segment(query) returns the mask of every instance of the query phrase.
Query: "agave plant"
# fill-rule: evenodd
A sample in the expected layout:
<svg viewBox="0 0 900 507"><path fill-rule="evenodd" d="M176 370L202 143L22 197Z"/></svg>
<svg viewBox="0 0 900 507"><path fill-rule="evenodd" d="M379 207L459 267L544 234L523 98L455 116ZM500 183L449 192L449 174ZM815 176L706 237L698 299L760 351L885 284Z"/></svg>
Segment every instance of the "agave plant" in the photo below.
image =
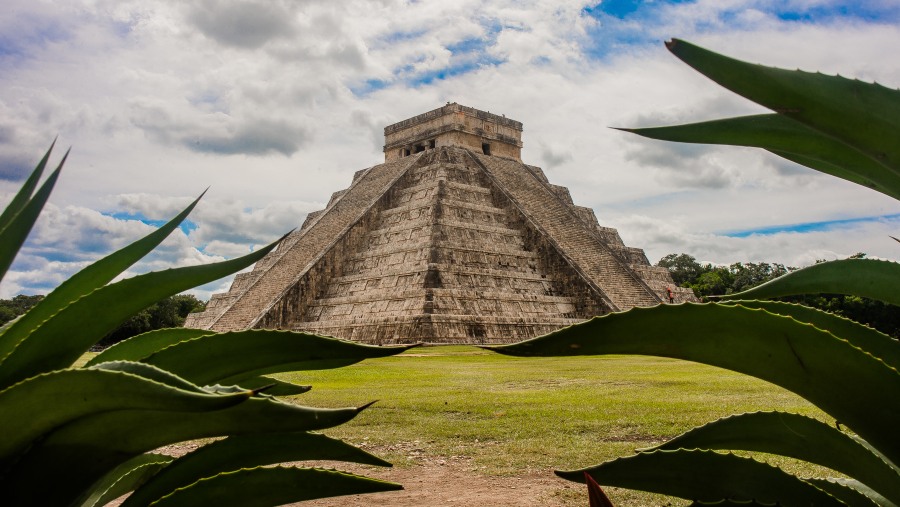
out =
<svg viewBox="0 0 900 507"><path fill-rule="evenodd" d="M530 356L628 354L664 356L709 364L754 376L795 392L835 418L837 426L804 416L780 412L758 412L731 416L694 429L653 448L582 470L556 472L563 478L584 482L585 473L601 484L683 497L699 504L824 505L900 505L900 437L900 344L889 336L836 315L793 304L753 299L809 293L838 293L864 296L899 305L900 264L877 260L853 259L824 263L800 270L714 304L664 305L605 316L535 339L492 349L504 354ZM828 174L864 185L898 200L900 190L900 91L844 78L759 66L728 58L677 39L666 45L677 57L726 88L771 109L774 113L669 127L624 130L661 140L754 146ZM820 465L847 476L842 478L801 478L762 462L718 450L754 451L786 456Z"/></svg>
<svg viewBox="0 0 900 507"><path fill-rule="evenodd" d="M334 460L386 466L390 464L355 447L311 431L332 427L356 417L366 406L337 409L310 408L280 401L273 396L299 394L309 389L265 376L276 372L331 368L401 352L403 347L373 347L302 333L256 330L226 333L189 329L163 329L133 337L96 356L83 367L73 366L89 348L131 315L158 300L230 274L252 264L277 246L277 242L243 257L222 262L149 273L109 283L165 239L195 207L196 201L153 233L96 262L71 277L21 317L0 328L0 485L3 505L99 506L132 491L124 505L277 505L314 498L402 489L399 485L331 470L267 465L308 460ZM5 274L52 191L66 157L38 189L52 146L0 217L0 279ZM226 436L177 458L151 451L171 443Z"/></svg>

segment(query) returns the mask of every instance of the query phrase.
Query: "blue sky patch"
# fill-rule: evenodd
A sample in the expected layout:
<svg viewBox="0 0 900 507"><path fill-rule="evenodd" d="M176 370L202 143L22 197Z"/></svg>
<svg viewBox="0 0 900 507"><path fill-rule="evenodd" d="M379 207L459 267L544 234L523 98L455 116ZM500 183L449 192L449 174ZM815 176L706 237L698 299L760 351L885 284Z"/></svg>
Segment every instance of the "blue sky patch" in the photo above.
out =
<svg viewBox="0 0 900 507"><path fill-rule="evenodd" d="M369 79L358 85L350 85L350 90L355 96L364 97L372 93L388 87L391 83L387 80L373 79Z"/></svg>
<svg viewBox="0 0 900 507"><path fill-rule="evenodd" d="M415 75L406 80L407 84L412 87L416 87L430 84L436 80L442 80L474 71L482 67L482 63L475 61L467 61L444 68L423 72ZM488 62L488 64L496 64L500 62Z"/></svg>
<svg viewBox="0 0 900 507"><path fill-rule="evenodd" d="M140 213L118 212L104 212L103 215L120 220L135 220L158 228L168 222L168 220L158 220L150 219ZM178 226L185 234L189 234L192 231L197 229L198 225L187 218Z"/></svg>
<svg viewBox="0 0 900 507"><path fill-rule="evenodd" d="M789 21L823 23L837 19L856 19L868 22L894 23L900 20L900 4L888 2L881 3L875 2L856 2L852 1L823 5L815 5L805 10L783 11L777 13L777 17L782 20Z"/></svg>
<svg viewBox="0 0 900 507"><path fill-rule="evenodd" d="M380 38L379 42L386 44L405 41L414 40L419 38L429 32L425 29L421 29L419 30L399 31L388 34Z"/></svg>
<svg viewBox="0 0 900 507"><path fill-rule="evenodd" d="M892 222L896 222L900 223L900 214L885 215L814 222L810 222L794 224L769 226L757 228L726 232L721 235L728 237L743 238L755 235L760 235L764 236L782 233L801 233L824 232L830 231L841 228L845 228L867 223Z"/></svg>
<svg viewBox="0 0 900 507"><path fill-rule="evenodd" d="M695 0L605 0L597 4L584 8L582 12L593 17L598 18L603 17L603 15L610 16L620 19L624 19L634 14L639 11L657 8L662 5L673 4L690 3Z"/></svg>

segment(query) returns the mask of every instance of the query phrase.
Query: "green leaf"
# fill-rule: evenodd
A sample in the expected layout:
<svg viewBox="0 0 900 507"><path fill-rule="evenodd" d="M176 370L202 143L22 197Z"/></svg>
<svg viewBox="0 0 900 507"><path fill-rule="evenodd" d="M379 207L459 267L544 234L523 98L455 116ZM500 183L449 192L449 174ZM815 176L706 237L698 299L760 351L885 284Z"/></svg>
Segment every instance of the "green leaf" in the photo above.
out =
<svg viewBox="0 0 900 507"><path fill-rule="evenodd" d="M33 196L10 221L8 225L0 231L0 273L0 280L2 280L37 219L43 207L50 195L68 155L67 151L57 168L53 171L37 192Z"/></svg>
<svg viewBox="0 0 900 507"><path fill-rule="evenodd" d="M76 502L81 507L100 507L125 494L136 489L168 465L174 458L166 455L149 453L144 453L118 466L91 487L91 493L86 499Z"/></svg>
<svg viewBox="0 0 900 507"><path fill-rule="evenodd" d="M204 446L179 458L125 501L121 507L127 507L147 505L179 488L187 486L206 477L226 472L285 462L310 460L346 461L378 466L391 466L387 462L349 444L320 434L302 433L268 433L257 435L234 436Z"/></svg>
<svg viewBox="0 0 900 507"><path fill-rule="evenodd" d="M56 140L54 140L50 147L20 189L7 206L0 217L0 232L4 229L11 223L13 219L25 206L31 198L47 164L50 155L55 145Z"/></svg>
<svg viewBox="0 0 900 507"><path fill-rule="evenodd" d="M880 359L893 368L900 370L900 342L893 338L874 329L838 315L798 304L775 301L743 300L725 301L724 304L738 304L745 307L763 309L771 313L788 316L798 321L812 324L817 327L845 340Z"/></svg>
<svg viewBox="0 0 900 507"><path fill-rule="evenodd" d="M49 434L22 456L14 469L0 479L0 491L4 491L4 500L11 504L50 505L66 505L82 495L86 484L91 484L120 464L142 453L173 443L202 438L275 432L295 432L325 429L341 424L353 418L364 408L323 409L298 406L279 402L272 397L249 398L241 404L214 411L192 412L169 410L119 410L83 417ZM54 477L54 488L39 488L32 482L43 477Z"/></svg>
<svg viewBox="0 0 900 507"><path fill-rule="evenodd" d="M830 479L812 478L804 480L820 489L827 492L847 505L851 507L873 507L879 505L874 498L870 498L856 489L849 486Z"/></svg>
<svg viewBox="0 0 900 507"><path fill-rule="evenodd" d="M894 462L900 462L900 439L895 438L895 431L900 423L896 400L900 399L900 373L880 360L829 333L790 318L740 306L684 304L634 309L597 318L533 339L510 345L488 348L504 354L523 356L559 356L613 354L638 354L678 358L716 366L751 375L788 389L812 402L853 430Z"/></svg>
<svg viewBox="0 0 900 507"><path fill-rule="evenodd" d="M314 370L347 366L368 358L386 357L407 350L410 346L385 347L373 346L305 333L274 330L248 330L207 335L176 344L146 357L141 361L154 365L183 377L197 384L228 383L254 376L287 371Z"/></svg>
<svg viewBox="0 0 900 507"><path fill-rule="evenodd" d="M837 478L830 478L826 479L804 479L822 489L831 493L835 496L834 492L838 492L838 494L844 494L843 490L836 489L839 485L848 488L852 488L869 499L876 504L883 507L898 507L896 504L883 497L867 486L853 479Z"/></svg>
<svg viewBox="0 0 900 507"><path fill-rule="evenodd" d="M87 367L89 369L111 371L120 371L136 375L179 389L191 392L204 393L209 393L202 388L178 376L149 364L129 361L109 361ZM253 390L248 388L243 390L248 391Z"/></svg>
<svg viewBox="0 0 900 507"><path fill-rule="evenodd" d="M166 328L151 331L137 335L112 345L87 362L86 366L114 360L120 360L139 361L162 349L183 341L214 333L214 331L188 328Z"/></svg>
<svg viewBox="0 0 900 507"><path fill-rule="evenodd" d="M216 263L172 269L140 275L100 288L69 305L22 340L0 365L0 386L6 386L44 371L68 367L95 343L131 315L160 299L217 279L237 271L257 261L279 243L275 242L244 257Z"/></svg>
<svg viewBox="0 0 900 507"><path fill-rule="evenodd" d="M894 262L871 259L843 259L816 264L790 273L743 292L719 297L723 300L744 299L763 299L784 296L807 294L832 293L854 295L874 299L895 305L900 305L900 295L896 289L896 280L900 280L900 264Z"/></svg>
<svg viewBox="0 0 900 507"><path fill-rule="evenodd" d="M160 244L188 215L203 196L203 194L174 218L147 236L95 262L77 273L62 283L0 336L0 361L8 355L18 343L36 328L74 301L105 285Z"/></svg>
<svg viewBox="0 0 900 507"><path fill-rule="evenodd" d="M258 376L256 377L251 377L234 381L234 383L244 389L259 390L265 387L264 394L274 396L289 396L302 394L311 390L313 386L295 384L264 376Z"/></svg>
<svg viewBox="0 0 900 507"><path fill-rule="evenodd" d="M153 507L192 507L200 505L214 505L218 507L267 507L320 498L398 490L404 489L400 485L378 480L331 470L275 467L277 468L258 468L227 473L199 481L191 486L177 491L155 502Z"/></svg>
<svg viewBox="0 0 900 507"><path fill-rule="evenodd" d="M688 449L731 450L755 451L786 456L827 467L859 480L895 503L900 501L900 475L897 470L846 434L817 420L801 415L778 412L757 412L730 416L691 430L654 448L663 450Z"/></svg>
<svg viewBox="0 0 900 507"><path fill-rule="evenodd" d="M765 504L777 503L781 506L840 506L845 505L825 492L806 482L773 466L750 459L729 454L720 454L709 451L680 449L675 451L652 451L617 459L589 468L573 471L557 471L556 475L573 481L584 482L584 471L592 476L599 484L651 492L704 502L716 502L727 499L736 502L748 502L753 500Z"/></svg>
<svg viewBox="0 0 900 507"><path fill-rule="evenodd" d="M0 417L0 465L16 456L18 452L28 447L36 439L61 426L76 420L90 419L90 415L130 409L146 409L192 411L219 410L246 401L252 392L239 393L229 396L185 391L129 373L115 371L79 369L58 371L31 378L0 392L0 413L14 416ZM64 404L59 400L71 400Z"/></svg>
<svg viewBox="0 0 900 507"><path fill-rule="evenodd" d="M887 170L879 163L853 148L788 117L777 114L763 114L666 127L631 129L618 129L654 139L679 142L743 146L763 148L775 154L820 171L873 189L900 200L900 175Z"/></svg>
<svg viewBox="0 0 900 507"><path fill-rule="evenodd" d="M900 92L882 86L834 76L780 69L742 62L707 50L678 39L674 39L666 45L675 56L722 86L772 110L802 123L861 152L895 173L900 173L900 145L895 141L900 128Z"/></svg>

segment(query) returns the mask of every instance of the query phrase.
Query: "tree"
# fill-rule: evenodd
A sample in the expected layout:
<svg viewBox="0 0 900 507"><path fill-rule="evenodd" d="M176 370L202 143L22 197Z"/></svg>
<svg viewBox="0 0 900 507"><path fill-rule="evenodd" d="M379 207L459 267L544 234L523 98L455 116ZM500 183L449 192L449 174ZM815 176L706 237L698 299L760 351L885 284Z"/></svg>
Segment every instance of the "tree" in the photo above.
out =
<svg viewBox="0 0 900 507"><path fill-rule="evenodd" d="M668 268L674 282L680 286L685 286L684 284L693 282L705 271L703 266L700 265L692 255L681 253L683 254L669 254L662 258L657 264L657 266Z"/></svg>
<svg viewBox="0 0 900 507"><path fill-rule="evenodd" d="M44 295L34 295L30 296L20 294L9 300L0 300L0 324L3 324L24 313L43 299Z"/></svg>
<svg viewBox="0 0 900 507"><path fill-rule="evenodd" d="M101 347L106 347L133 336L158 329L181 327L189 313L205 310L205 303L199 300L195 296L187 294L181 294L162 299L132 316L97 344Z"/></svg>
<svg viewBox="0 0 900 507"><path fill-rule="evenodd" d="M730 293L742 292L785 274L796 268L787 268L782 264L774 263L772 264L759 262L761 263L734 263L729 266L729 270L733 276L733 280Z"/></svg>

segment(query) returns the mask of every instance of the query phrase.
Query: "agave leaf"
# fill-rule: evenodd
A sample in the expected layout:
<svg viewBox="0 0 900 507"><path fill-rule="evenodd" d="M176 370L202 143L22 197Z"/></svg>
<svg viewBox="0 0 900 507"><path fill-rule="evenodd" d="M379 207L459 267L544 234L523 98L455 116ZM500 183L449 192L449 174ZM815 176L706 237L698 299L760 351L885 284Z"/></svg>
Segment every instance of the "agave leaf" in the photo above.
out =
<svg viewBox="0 0 900 507"><path fill-rule="evenodd" d="M4 229L11 223L13 219L25 206L31 198L47 164L50 155L55 145L56 141L55 139L50 147L20 189L7 206L0 217L0 232Z"/></svg>
<svg viewBox="0 0 900 507"><path fill-rule="evenodd" d="M112 410L143 409L191 411L217 410L245 402L252 393L247 391L239 392L229 396L185 391L129 373L116 371L78 369L58 371L31 378L0 392L0 413L14 416L0 417L0 464L10 459L36 439L52 430L77 419L83 420L93 414L107 413ZM60 400L70 400L74 402L61 404Z"/></svg>
<svg viewBox="0 0 900 507"><path fill-rule="evenodd" d="M900 473L890 465L846 434L817 420L802 415L779 412L757 412L730 416L693 429L654 448L666 450L685 449L734 450L754 451L787 456L827 467L859 480L895 503L900 501Z"/></svg>
<svg viewBox="0 0 900 507"><path fill-rule="evenodd" d="M896 133L900 131L900 92L882 86L834 76L787 70L746 63L707 50L674 38L667 46L674 55L698 71L724 87L772 110L798 121L863 153L896 174L900 172L900 146L896 141Z"/></svg>
<svg viewBox="0 0 900 507"><path fill-rule="evenodd" d="M657 451L640 453L606 462L596 466L574 471L557 471L556 475L572 481L584 482L584 471L594 478L599 484L658 493L703 502L717 502L725 499L735 502L748 502L752 500L765 504L776 503L782 506L840 506L844 504L818 488L773 466L747 458L701 450L681 450L672 451Z"/></svg>
<svg viewBox="0 0 900 507"><path fill-rule="evenodd" d="M110 371L120 371L136 375L179 389L191 392L204 393L210 392L178 376L149 364L129 361L110 361L86 367L89 369ZM249 387L243 391L250 391Z"/></svg>
<svg viewBox="0 0 900 507"><path fill-rule="evenodd" d="M744 299L760 299L803 294L832 293L854 295L874 299L895 305L900 305L900 295L897 290L895 281L900 279L900 264L894 262L871 259L843 259L816 264L790 273L743 292L719 297L723 300Z"/></svg>
<svg viewBox="0 0 900 507"><path fill-rule="evenodd" d="M249 389L257 391L263 391L266 395L277 396L289 396L302 394L311 390L313 386L305 385L299 385L265 376L257 376L235 381L233 383L244 389Z"/></svg>
<svg viewBox="0 0 900 507"><path fill-rule="evenodd" d="M791 317L798 321L812 324L817 327L845 340L882 360L891 367L900 370L900 342L884 333L841 316L803 305L777 301L735 300L723 302L726 304L737 304L749 308L760 308L772 313Z"/></svg>
<svg viewBox="0 0 900 507"><path fill-rule="evenodd" d="M389 356L408 350L409 346L386 347L372 346L305 333L273 330L245 330L247 331L217 333L178 343L144 358L143 362L154 365L188 379L197 384L228 383L253 376L277 372L335 368L356 363L364 359Z"/></svg>
<svg viewBox="0 0 900 507"><path fill-rule="evenodd" d="M900 420L896 402L900 397L900 373L880 360L829 333L787 317L739 306L684 304L634 309L597 318L533 339L515 344L488 348L504 354L523 356L555 356L617 354L639 354L678 358L716 366L754 376L790 390L805 398L852 429L895 463L900 461L900 440L893 437Z"/></svg>
<svg viewBox="0 0 900 507"><path fill-rule="evenodd" d="M187 328L165 328L151 331L137 335L112 345L87 362L86 367L108 361L119 360L140 361L153 353L182 341L188 340L209 334L215 334L215 331Z"/></svg>
<svg viewBox="0 0 900 507"><path fill-rule="evenodd" d="M8 225L0 231L0 245L4 246L0 250L0 280L2 280L37 219L42 209L50 195L68 155L67 151L57 168L53 171L37 192L33 196L10 221Z"/></svg>
<svg viewBox="0 0 900 507"><path fill-rule="evenodd" d="M172 443L203 438L276 432L293 432L318 430L339 425L353 418L364 408L323 409L298 406L279 402L271 397L249 398L241 404L218 410L198 413L168 410L120 410L83 417L49 434L22 456L14 469L5 476L0 476L0 490L4 491L4 499L11 504L52 505L67 505L82 495L86 484L92 484L120 464L140 454ZM54 488L36 488L32 478L54 477Z"/></svg>
<svg viewBox="0 0 900 507"><path fill-rule="evenodd" d="M257 261L279 243L275 242L244 257L216 263L172 269L140 275L105 286L74 302L55 315L21 341L2 363L0 370L0 386L6 386L44 371L68 367L95 343L131 315L160 299L217 279L239 270Z"/></svg>
<svg viewBox="0 0 900 507"><path fill-rule="evenodd" d="M123 502L122 507L130 507L147 505L179 488L188 486L204 478L221 473L292 461L315 460L346 461L379 466L391 466L391 464L362 450L338 440L322 435L301 432L235 436L209 444L179 458L149 481Z"/></svg>
<svg viewBox="0 0 900 507"><path fill-rule="evenodd" d="M265 507L327 497L401 490L401 485L332 470L274 467L276 468L257 468L225 473L203 480L160 499L152 505L156 507L193 507L199 505L215 505L219 507Z"/></svg>
<svg viewBox="0 0 900 507"><path fill-rule="evenodd" d="M174 458L168 455L145 453L130 460L117 467L92 486L90 495L85 500L79 500L76 504L82 507L100 507L140 486L168 465Z"/></svg>
<svg viewBox="0 0 900 507"><path fill-rule="evenodd" d="M666 127L631 129L619 129L653 139L680 142L758 147L820 171L873 189L900 200L900 175L886 170L884 166L855 149L788 117L777 114L763 114Z"/></svg>
<svg viewBox="0 0 900 507"><path fill-rule="evenodd" d="M67 279L0 336L0 358L5 358L19 342L25 338L32 330L77 299L105 285L160 244L188 215L203 196L203 194L174 218L147 236L99 260ZM115 359L131 359L119 357Z"/></svg>
<svg viewBox="0 0 900 507"><path fill-rule="evenodd" d="M883 497L869 487L854 479L836 478L830 478L826 479L804 479L807 481L826 491L832 492L830 488L836 488L832 484L836 483L838 485L853 489L865 496L878 505L884 507L898 507L896 504Z"/></svg>
<svg viewBox="0 0 900 507"><path fill-rule="evenodd" d="M879 504L875 498L871 498L855 488L832 479L816 478L807 478L806 481L820 489L827 492L847 505L851 507L869 507L880 506L885 507L893 504Z"/></svg>

